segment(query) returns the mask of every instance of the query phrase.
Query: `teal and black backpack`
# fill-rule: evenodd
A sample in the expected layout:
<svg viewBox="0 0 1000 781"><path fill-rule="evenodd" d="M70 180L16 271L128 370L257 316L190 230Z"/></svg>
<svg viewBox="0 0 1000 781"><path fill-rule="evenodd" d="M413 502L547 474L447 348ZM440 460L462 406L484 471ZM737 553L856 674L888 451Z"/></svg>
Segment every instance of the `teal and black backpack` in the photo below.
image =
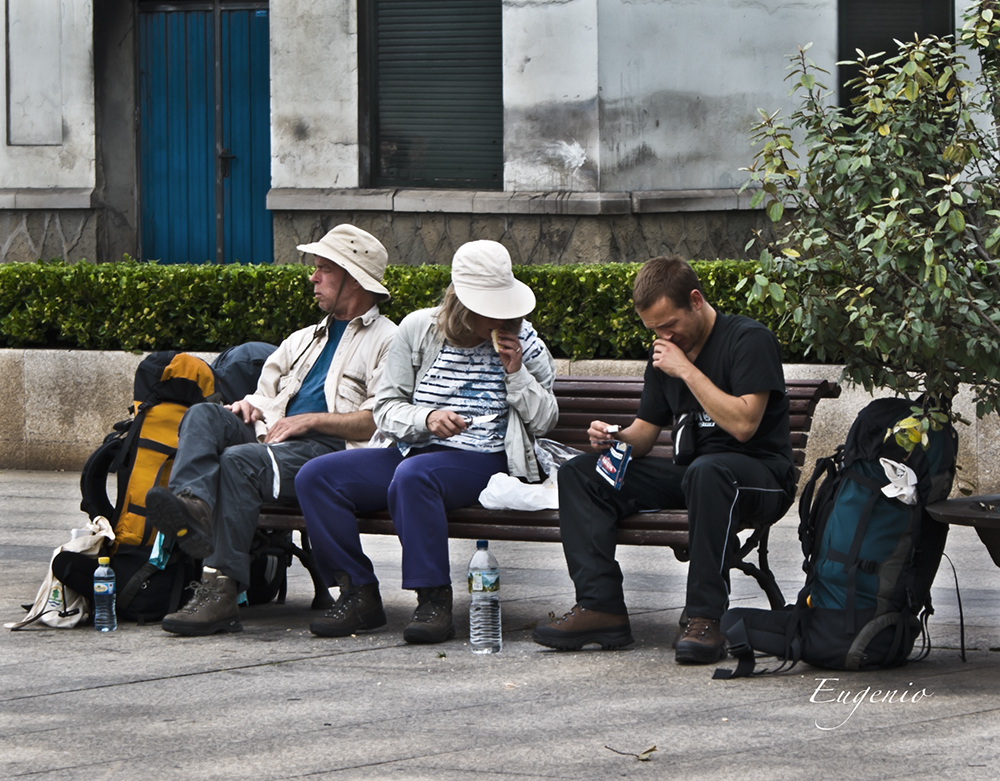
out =
<svg viewBox="0 0 1000 781"><path fill-rule="evenodd" d="M918 445L909 453L888 433L896 423L912 415L913 401L892 398L875 400L859 413L843 446L832 456L820 459L801 496L799 535L805 559L806 581L795 604L778 611L735 608L728 611L721 621L733 654L740 662L735 673L720 669L716 677L739 677L753 671L755 651L778 657L790 666L800 660L819 667L850 670L890 667L906 663L921 634L924 638L921 659L930 649L925 623L933 612L929 592L942 556L948 527L930 519L924 507L949 496L956 472L957 434L950 424L930 433L927 449Z"/></svg>

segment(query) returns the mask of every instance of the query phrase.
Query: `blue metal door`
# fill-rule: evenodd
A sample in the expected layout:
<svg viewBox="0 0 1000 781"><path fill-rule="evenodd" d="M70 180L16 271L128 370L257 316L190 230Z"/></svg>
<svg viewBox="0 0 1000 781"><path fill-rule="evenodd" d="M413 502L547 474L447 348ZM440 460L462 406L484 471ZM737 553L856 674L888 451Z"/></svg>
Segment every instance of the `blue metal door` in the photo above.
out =
<svg viewBox="0 0 1000 781"><path fill-rule="evenodd" d="M273 256L272 219L264 204L270 184L269 41L266 2L139 3L141 225L143 258L167 263L239 262L252 263L271 262Z"/></svg>

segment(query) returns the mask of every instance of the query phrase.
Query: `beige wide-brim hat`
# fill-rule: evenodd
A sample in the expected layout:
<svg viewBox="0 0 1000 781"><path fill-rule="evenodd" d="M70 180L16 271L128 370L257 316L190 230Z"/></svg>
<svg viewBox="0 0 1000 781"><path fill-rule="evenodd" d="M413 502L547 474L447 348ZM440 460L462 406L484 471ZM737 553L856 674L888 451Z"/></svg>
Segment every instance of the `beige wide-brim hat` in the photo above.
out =
<svg viewBox="0 0 1000 781"><path fill-rule="evenodd" d="M388 261L387 250L375 237L363 230L348 224L342 224L332 229L318 242L296 246L299 251L323 257L343 267L365 290L387 299L392 296L382 282Z"/></svg>
<svg viewBox="0 0 1000 781"><path fill-rule="evenodd" d="M478 240L461 245L453 257L451 278L457 298L469 310L485 317L497 319L512 319L525 316L535 308L536 300L533 291L513 276L511 259L507 250L498 241Z"/></svg>

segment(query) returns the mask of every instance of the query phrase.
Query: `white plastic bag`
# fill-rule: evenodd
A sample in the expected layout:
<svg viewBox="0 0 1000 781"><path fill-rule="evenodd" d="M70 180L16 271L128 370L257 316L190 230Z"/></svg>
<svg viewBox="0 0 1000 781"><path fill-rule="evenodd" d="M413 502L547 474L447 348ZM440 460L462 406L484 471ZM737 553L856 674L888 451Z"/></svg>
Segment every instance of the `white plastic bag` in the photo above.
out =
<svg viewBox="0 0 1000 781"><path fill-rule="evenodd" d="M497 473L492 475L487 486L480 494L479 501L484 508L498 510L513 510L530 511L548 509L558 509L558 490L554 474L542 483L531 484L525 483L505 473Z"/></svg>
<svg viewBox="0 0 1000 781"><path fill-rule="evenodd" d="M6 628L17 630L37 621L56 628L72 628L89 616L89 604L85 597L66 587L53 576L51 560L46 577L37 594L33 605L27 616L19 622L5 624ZM89 522L84 529L73 529L71 540L53 551L52 559L62 551L78 552L96 558L105 542L114 541L115 535L109 521L103 517L99 516Z"/></svg>

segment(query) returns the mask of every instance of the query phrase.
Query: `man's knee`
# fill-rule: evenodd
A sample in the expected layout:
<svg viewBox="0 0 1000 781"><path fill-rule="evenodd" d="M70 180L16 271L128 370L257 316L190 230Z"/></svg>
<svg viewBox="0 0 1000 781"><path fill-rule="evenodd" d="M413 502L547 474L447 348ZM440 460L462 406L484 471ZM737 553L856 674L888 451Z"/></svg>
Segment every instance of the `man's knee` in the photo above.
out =
<svg viewBox="0 0 1000 781"><path fill-rule="evenodd" d="M590 482L595 473L597 461L599 456L595 454L583 454L573 458L558 468L558 486L574 486L574 490Z"/></svg>
<svg viewBox="0 0 1000 781"><path fill-rule="evenodd" d="M270 458L265 445L258 443L248 443L227 447L220 456L220 469L223 475L232 477L240 475L250 479L258 479L270 470Z"/></svg>
<svg viewBox="0 0 1000 781"><path fill-rule="evenodd" d="M726 491L728 487L734 487L736 483L735 475L726 463L709 455L697 458L690 464L685 472L682 482L682 489L686 497L691 497L692 492L717 491Z"/></svg>
<svg viewBox="0 0 1000 781"><path fill-rule="evenodd" d="M234 414L221 405L209 403L200 403L192 406L185 412L182 418L181 425L182 429L185 427L196 426L201 427L212 426L223 419L223 416L231 416Z"/></svg>

